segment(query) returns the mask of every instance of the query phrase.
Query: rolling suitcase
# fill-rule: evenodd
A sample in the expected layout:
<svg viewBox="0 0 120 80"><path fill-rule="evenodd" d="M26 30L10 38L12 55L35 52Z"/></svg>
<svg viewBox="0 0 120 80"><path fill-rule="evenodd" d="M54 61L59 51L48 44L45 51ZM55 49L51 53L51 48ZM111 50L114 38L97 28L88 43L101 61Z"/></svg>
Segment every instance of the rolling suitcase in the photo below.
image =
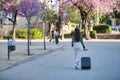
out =
<svg viewBox="0 0 120 80"><path fill-rule="evenodd" d="M81 69L91 69L91 61L90 57L81 57Z"/></svg>

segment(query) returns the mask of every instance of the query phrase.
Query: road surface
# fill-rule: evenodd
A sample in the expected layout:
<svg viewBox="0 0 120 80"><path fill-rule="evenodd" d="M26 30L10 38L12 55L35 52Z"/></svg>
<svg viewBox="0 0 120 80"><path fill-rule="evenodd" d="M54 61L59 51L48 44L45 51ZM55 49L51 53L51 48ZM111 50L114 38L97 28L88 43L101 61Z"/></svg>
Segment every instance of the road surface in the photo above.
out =
<svg viewBox="0 0 120 80"><path fill-rule="evenodd" d="M85 44L88 49L87 53L86 51L82 52L81 56L87 56L91 57L92 65L92 66L91 70L80 70L82 69L76 70L74 68L74 53L70 42L62 42L63 47L60 49L47 55L40 57L37 59L32 61L26 62L28 63L21 64L8 70L6 70L2 72L0 72L0 80L120 80L120 42L91 42L87 41L89 42L85 42Z"/></svg>

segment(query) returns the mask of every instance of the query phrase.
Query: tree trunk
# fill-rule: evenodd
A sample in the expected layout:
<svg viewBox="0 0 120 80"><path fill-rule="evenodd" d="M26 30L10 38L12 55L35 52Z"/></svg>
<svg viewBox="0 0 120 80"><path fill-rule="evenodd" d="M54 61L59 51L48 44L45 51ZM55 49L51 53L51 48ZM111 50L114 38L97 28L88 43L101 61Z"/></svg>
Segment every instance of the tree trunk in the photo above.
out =
<svg viewBox="0 0 120 80"><path fill-rule="evenodd" d="M61 18L60 14L58 20L58 24L57 28L60 34L61 24Z"/></svg>
<svg viewBox="0 0 120 80"><path fill-rule="evenodd" d="M87 13L84 11L80 10L80 13L82 21L82 26L84 29L85 36L86 40L92 39L90 37L90 35L88 30L88 26L86 26Z"/></svg>
<svg viewBox="0 0 120 80"><path fill-rule="evenodd" d="M15 34L16 28L16 24L14 22L13 26L13 30L12 39L15 40Z"/></svg>
<svg viewBox="0 0 120 80"><path fill-rule="evenodd" d="M85 36L86 40L89 40L90 39L90 35L88 29L88 27L86 25L86 20L84 18L82 21L82 26L84 29Z"/></svg>
<svg viewBox="0 0 120 80"><path fill-rule="evenodd" d="M17 9L14 15L13 28L13 30L12 39L15 40L16 32L15 34L16 30L16 25L17 19L16 21L17 17Z"/></svg>
<svg viewBox="0 0 120 80"><path fill-rule="evenodd" d="M27 20L28 22L28 55L30 55L30 20L29 16Z"/></svg>

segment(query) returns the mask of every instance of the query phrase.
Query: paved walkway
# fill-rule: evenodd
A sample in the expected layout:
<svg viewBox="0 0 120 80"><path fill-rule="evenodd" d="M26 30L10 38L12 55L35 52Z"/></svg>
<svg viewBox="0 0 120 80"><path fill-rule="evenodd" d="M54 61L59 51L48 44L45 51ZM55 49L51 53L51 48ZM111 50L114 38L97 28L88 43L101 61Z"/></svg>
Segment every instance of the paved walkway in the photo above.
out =
<svg viewBox="0 0 120 80"><path fill-rule="evenodd" d="M86 49L87 47L88 51L84 51L80 54L82 58L83 57L88 56L91 58L91 69L89 70L81 70L80 66L81 64L79 65L79 69L77 70L74 69L74 55L73 48L69 45L71 45L69 41L65 42L61 42L61 43L63 46L63 47L56 51L51 53L51 54L44 56L41 57L37 59L26 63L21 65L21 64L15 67L8 70L6 70L2 72L0 72L0 80L120 80L120 75L119 77L120 71L120 52L120 40L107 40L108 41L102 40L88 40L90 41L85 41Z"/></svg>
<svg viewBox="0 0 120 80"><path fill-rule="evenodd" d="M50 53L60 48L61 48L62 45L58 44L57 46L55 43L56 42L48 42L48 39L46 42L46 48L48 49L44 50L44 47L43 40L32 40L32 45L30 47L30 51L31 55L29 57L27 54L27 41L25 40L16 40L16 50L12 52L11 51L10 60L8 60L8 56L6 55L8 55L7 44L7 40L0 40L0 71L2 71L6 69L10 68L18 64L23 63L27 61L28 61L38 58L40 56L42 56ZM89 42L96 41L108 41L106 42L111 41L109 42L114 41L119 42L120 40L120 39L115 40L111 39L107 40L105 39L101 39L97 40L99 39L95 40L97 39L91 39L93 40L89 40ZM61 41L59 42L67 42L72 40L70 39L66 39ZM85 41L87 42L86 39Z"/></svg>
<svg viewBox="0 0 120 80"><path fill-rule="evenodd" d="M42 56L54 51L60 48L61 46L60 44L56 45L55 42L50 42L46 41L46 50L44 50L44 45L43 40L32 40L32 43L30 47L30 54L28 57L27 50L27 41L25 40L16 40L16 50L10 53L10 60L8 60L8 49L7 40L0 40L0 71L2 71L9 68L21 63L25 63L24 62L32 60L38 58L40 56Z"/></svg>

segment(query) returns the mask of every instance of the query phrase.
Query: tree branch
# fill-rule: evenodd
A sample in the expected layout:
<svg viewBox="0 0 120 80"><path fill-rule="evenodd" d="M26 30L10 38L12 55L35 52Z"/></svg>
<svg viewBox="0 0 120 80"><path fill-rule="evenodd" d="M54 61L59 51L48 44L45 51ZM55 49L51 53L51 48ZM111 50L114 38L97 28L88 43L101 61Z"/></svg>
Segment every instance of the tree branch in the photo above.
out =
<svg viewBox="0 0 120 80"><path fill-rule="evenodd" d="M79 2L78 0L75 4L72 0L71 1L75 7L76 6L79 10L80 6L77 6L78 1Z"/></svg>
<svg viewBox="0 0 120 80"><path fill-rule="evenodd" d="M87 12L88 13L91 11L92 5L91 6Z"/></svg>
<svg viewBox="0 0 120 80"><path fill-rule="evenodd" d="M13 23L14 23L13 19L12 19L6 16L6 18L8 18L8 20L12 22Z"/></svg>

